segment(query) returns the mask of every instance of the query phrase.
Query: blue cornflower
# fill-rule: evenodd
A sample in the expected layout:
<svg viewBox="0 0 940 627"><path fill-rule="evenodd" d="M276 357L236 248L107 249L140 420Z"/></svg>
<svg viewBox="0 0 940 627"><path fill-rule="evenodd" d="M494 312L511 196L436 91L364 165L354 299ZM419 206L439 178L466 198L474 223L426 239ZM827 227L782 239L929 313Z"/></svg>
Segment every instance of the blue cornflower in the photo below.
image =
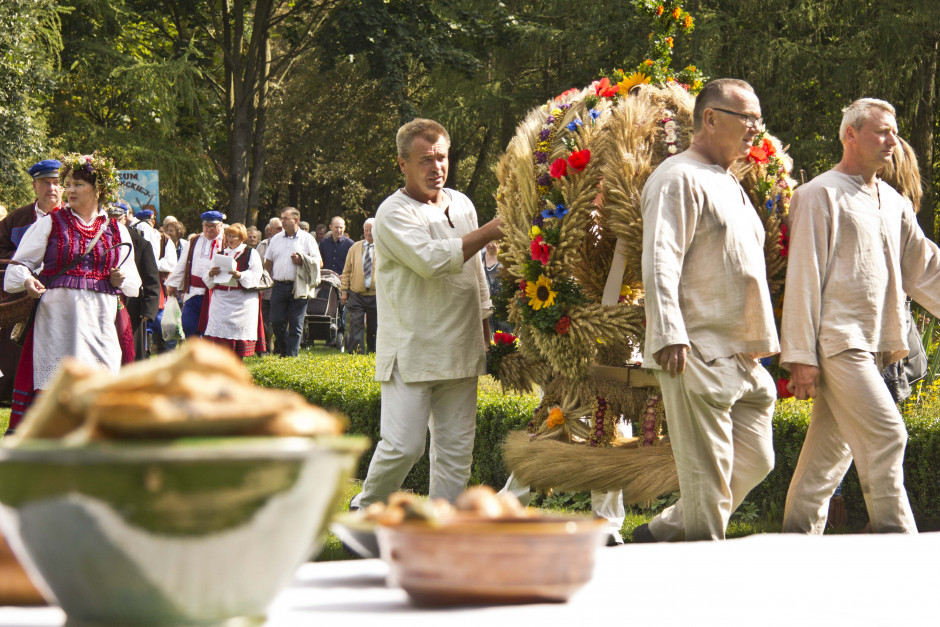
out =
<svg viewBox="0 0 940 627"><path fill-rule="evenodd" d="M557 204L554 209L547 209L542 211L541 214L542 217L547 219L548 218L560 219L570 211L562 204Z"/></svg>

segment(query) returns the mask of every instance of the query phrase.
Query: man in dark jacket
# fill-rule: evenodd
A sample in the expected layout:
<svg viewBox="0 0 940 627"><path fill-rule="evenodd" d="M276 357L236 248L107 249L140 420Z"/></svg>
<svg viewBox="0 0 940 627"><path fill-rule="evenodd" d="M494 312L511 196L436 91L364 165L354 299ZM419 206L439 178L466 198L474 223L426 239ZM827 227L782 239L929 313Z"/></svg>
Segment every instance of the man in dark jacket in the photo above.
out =
<svg viewBox="0 0 940 627"><path fill-rule="evenodd" d="M159 309L160 280L152 245L138 229L127 228L134 247L133 258L142 282L139 296L127 298L126 305L134 335L135 360L146 359L149 355L149 340L147 332L147 324L155 318ZM108 211L109 217L113 217L124 223L127 215L124 206L112 205Z"/></svg>
<svg viewBox="0 0 940 627"><path fill-rule="evenodd" d="M20 241L27 230L39 218L58 209L62 201L63 189L59 179L58 172L62 165L60 161L52 159L38 161L28 171L33 180L33 187L37 197L34 202L14 210L0 222L0 260L7 260L12 258ZM12 400L13 373L17 370L21 348L9 339L11 328L0 328L0 372L7 374L0 378L0 403L7 404Z"/></svg>

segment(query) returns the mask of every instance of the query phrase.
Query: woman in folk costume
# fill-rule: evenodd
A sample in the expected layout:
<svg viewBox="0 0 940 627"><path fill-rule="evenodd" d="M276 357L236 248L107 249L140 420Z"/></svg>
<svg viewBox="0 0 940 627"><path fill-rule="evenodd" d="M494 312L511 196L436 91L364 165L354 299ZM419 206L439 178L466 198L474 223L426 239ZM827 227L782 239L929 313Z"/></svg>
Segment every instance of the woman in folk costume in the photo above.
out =
<svg viewBox="0 0 940 627"><path fill-rule="evenodd" d="M225 247L221 254L235 259L236 269L231 275L231 280L225 283L215 282L222 270L216 264L208 270L203 279L209 291L207 313L203 338L228 346L242 358L266 350L260 312L260 292L246 290L257 286L263 273L262 261L257 251L246 245L247 231L243 224L236 223L224 228Z"/></svg>
<svg viewBox="0 0 940 627"><path fill-rule="evenodd" d="M19 264L10 266L6 273L4 289L9 292L27 291L31 297L39 299L34 324L26 338L15 381L11 427L15 427L37 392L48 387L61 360L68 355L90 365L102 366L117 372L122 362L122 339L119 335L119 326L128 331L125 341L130 341L129 326L116 323L119 313L119 294L136 297L142 284L133 260L131 239L126 227L107 217L106 206L115 201L119 183L116 168L111 160L98 154L84 155L74 153L64 157L60 177L64 182L68 203L63 209L40 218L25 234L13 258Z"/></svg>

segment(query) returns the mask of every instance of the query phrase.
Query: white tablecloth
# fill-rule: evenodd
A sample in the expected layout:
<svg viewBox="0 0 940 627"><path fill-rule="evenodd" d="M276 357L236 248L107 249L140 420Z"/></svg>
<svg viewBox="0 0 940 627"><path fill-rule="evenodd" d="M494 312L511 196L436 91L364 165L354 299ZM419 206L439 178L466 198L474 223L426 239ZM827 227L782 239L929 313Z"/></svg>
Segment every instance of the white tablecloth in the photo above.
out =
<svg viewBox="0 0 940 627"><path fill-rule="evenodd" d="M879 536L865 535L810 537L769 534L718 543L649 544L598 549L595 579L565 604L439 609L414 608L402 590L385 586L386 565L377 559L305 564L298 571L294 584L278 596L270 611L268 626L380 625L501 627L505 625L572 625L599 622L629 626L666 625L854 626L915 626L940 624L940 532L913 536ZM62 626L66 618L58 608L22 608L0 607L0 627Z"/></svg>

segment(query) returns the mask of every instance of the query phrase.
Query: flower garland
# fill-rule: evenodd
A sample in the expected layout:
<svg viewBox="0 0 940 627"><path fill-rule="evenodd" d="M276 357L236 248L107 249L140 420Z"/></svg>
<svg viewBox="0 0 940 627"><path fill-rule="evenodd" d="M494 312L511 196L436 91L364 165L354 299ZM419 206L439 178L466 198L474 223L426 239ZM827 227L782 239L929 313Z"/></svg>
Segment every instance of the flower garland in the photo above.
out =
<svg viewBox="0 0 940 627"><path fill-rule="evenodd" d="M60 178L64 182L73 171L82 171L95 175L99 204L109 204L117 202L119 198L118 193L120 188L120 184L115 164L111 159L94 151L91 155L83 155L79 153L69 153L60 159L63 165L60 171Z"/></svg>
<svg viewBox="0 0 940 627"><path fill-rule="evenodd" d="M691 33L694 29L695 20L682 6L679 1L633 0L633 4L638 13L644 13L652 19L653 28L649 35L651 49L647 59L642 62L631 75L619 77L628 88L643 82L651 82L661 84L676 82L693 94L698 94L706 79L694 65L688 65L676 73L671 66L672 56L676 36Z"/></svg>
<svg viewBox="0 0 940 627"><path fill-rule="evenodd" d="M664 130L668 156L676 155L680 150L678 143L678 125L673 116L673 112L668 109L664 109L662 122Z"/></svg>
<svg viewBox="0 0 940 627"><path fill-rule="evenodd" d="M571 209L561 189L561 184L584 173L591 161L590 149L579 147L581 130L584 124L577 114L565 125L564 121L573 104L565 102L552 108L543 121L533 153L534 168L539 205L530 221L529 260L523 264L523 280L518 283L517 303L524 322L543 332L564 336L569 332L571 321L568 311L572 308L587 302L579 285L568 277L552 276L546 269L551 263L561 238L563 221ZM613 98L619 89L605 79L594 83L590 89L596 98ZM560 132L565 134L562 140L567 156L548 162ZM591 106L586 115L591 124L596 124L600 113ZM555 102L574 96L570 90L556 97Z"/></svg>
<svg viewBox="0 0 940 627"><path fill-rule="evenodd" d="M592 435L589 444L593 447L608 447L617 434L616 430L615 417L612 412L608 411L608 402L603 396L597 395L594 400L590 424L590 428Z"/></svg>
<svg viewBox="0 0 940 627"><path fill-rule="evenodd" d="M652 393L647 399L645 408L642 417L641 432L639 436L639 441L641 446L652 446L658 443L662 428L662 424L665 417L665 413L661 395L657 393Z"/></svg>
<svg viewBox="0 0 940 627"><path fill-rule="evenodd" d="M499 331L495 331L487 355L487 372L499 381L500 375L500 366L502 359L508 355L515 353L518 349L518 337L512 334Z"/></svg>

